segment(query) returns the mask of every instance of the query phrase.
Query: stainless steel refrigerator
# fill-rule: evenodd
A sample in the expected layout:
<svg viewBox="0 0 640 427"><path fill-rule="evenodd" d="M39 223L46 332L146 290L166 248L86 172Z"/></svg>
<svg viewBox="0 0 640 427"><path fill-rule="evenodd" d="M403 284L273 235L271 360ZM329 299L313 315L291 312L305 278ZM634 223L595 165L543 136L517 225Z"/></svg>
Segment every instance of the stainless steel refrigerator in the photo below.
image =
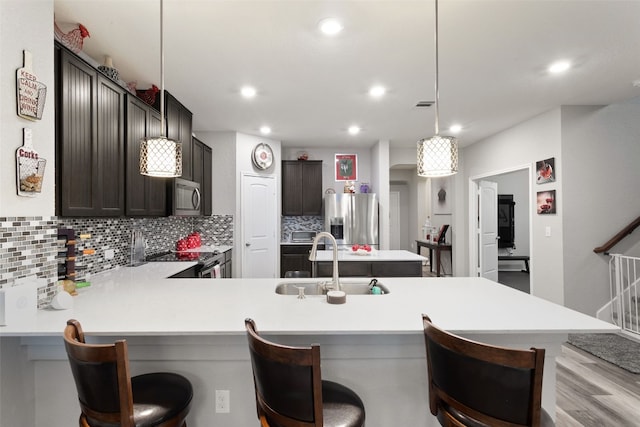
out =
<svg viewBox="0 0 640 427"><path fill-rule="evenodd" d="M354 244L367 244L378 250L379 241L378 226L378 199L376 193L341 193L325 195L325 230L331 233L335 238L339 249L347 248ZM327 239L324 243L331 244Z"/></svg>

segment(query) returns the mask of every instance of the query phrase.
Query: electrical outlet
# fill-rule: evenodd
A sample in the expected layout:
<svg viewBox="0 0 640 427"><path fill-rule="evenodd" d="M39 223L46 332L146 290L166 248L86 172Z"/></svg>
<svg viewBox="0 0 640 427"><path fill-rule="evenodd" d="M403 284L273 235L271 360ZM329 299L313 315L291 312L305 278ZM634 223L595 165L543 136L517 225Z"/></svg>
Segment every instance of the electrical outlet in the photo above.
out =
<svg viewBox="0 0 640 427"><path fill-rule="evenodd" d="M216 413L230 413L230 390L215 390L215 407Z"/></svg>
<svg viewBox="0 0 640 427"><path fill-rule="evenodd" d="M114 258L114 249L108 249L104 251L104 256L105 260L109 260Z"/></svg>
<svg viewBox="0 0 640 427"><path fill-rule="evenodd" d="M547 237L551 237L551 228L550 226L546 226L545 229L545 236Z"/></svg>

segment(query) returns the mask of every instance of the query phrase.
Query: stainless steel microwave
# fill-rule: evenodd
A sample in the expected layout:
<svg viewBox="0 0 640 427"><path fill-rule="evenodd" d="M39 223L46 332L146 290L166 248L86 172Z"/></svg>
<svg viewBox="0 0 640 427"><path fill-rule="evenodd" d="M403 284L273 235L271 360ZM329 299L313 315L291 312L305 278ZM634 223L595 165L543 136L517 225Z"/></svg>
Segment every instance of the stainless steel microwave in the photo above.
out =
<svg viewBox="0 0 640 427"><path fill-rule="evenodd" d="M171 209L170 214L177 216L197 216L201 215L201 199L200 184L197 182L187 180L180 178L174 178L170 186L169 199L171 203Z"/></svg>

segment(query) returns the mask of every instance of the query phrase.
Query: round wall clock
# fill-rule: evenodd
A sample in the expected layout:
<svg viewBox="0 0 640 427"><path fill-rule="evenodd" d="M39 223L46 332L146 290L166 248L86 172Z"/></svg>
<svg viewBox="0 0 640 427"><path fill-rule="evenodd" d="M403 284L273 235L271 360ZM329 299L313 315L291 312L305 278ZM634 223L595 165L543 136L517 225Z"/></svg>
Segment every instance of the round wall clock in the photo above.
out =
<svg viewBox="0 0 640 427"><path fill-rule="evenodd" d="M253 148L252 155L252 161L255 166L259 169L264 170L268 168L272 165L273 161L273 152L270 146L264 143L260 143Z"/></svg>

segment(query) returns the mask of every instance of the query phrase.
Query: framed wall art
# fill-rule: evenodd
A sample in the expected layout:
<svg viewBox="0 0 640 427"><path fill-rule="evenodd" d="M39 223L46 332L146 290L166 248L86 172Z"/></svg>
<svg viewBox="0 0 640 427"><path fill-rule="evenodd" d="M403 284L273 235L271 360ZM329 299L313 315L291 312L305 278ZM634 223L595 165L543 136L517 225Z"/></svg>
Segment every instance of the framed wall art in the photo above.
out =
<svg viewBox="0 0 640 427"><path fill-rule="evenodd" d="M357 181L357 154L335 154L335 181Z"/></svg>
<svg viewBox="0 0 640 427"><path fill-rule="evenodd" d="M536 163L536 180L537 184L541 184L549 182L554 182L556 179L555 158L549 158L549 159L538 161Z"/></svg>
<svg viewBox="0 0 640 427"><path fill-rule="evenodd" d="M537 192L536 210L538 214L557 214L557 207L556 190L551 190L549 191L543 191Z"/></svg>

